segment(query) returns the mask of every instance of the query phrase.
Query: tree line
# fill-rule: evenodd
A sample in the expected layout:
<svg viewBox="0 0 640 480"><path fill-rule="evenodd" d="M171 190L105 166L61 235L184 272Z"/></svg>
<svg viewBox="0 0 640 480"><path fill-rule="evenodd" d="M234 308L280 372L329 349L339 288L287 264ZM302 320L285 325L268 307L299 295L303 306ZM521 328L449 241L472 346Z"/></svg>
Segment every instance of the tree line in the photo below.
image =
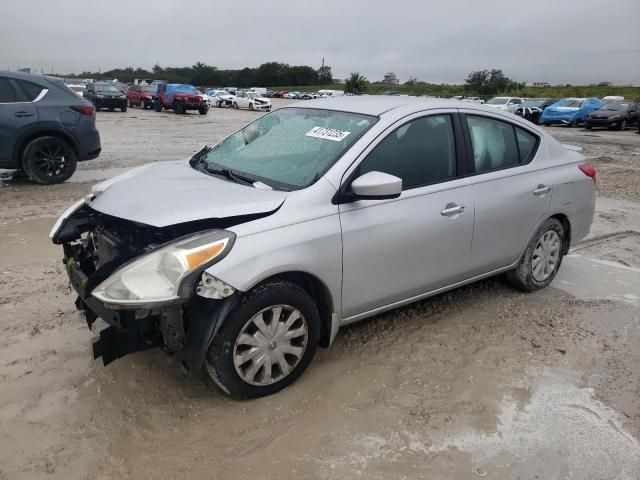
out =
<svg viewBox="0 0 640 480"><path fill-rule="evenodd" d="M268 87L284 85L300 86L321 85L327 85L333 82L331 67L324 65L317 69L310 66L299 66L276 62L266 62L255 68L246 67L238 70L229 69L225 70L200 62L190 67L163 67L157 64L150 70L129 67L113 69L103 72L91 72L87 71L77 74L62 76L70 78L90 78L98 80L116 79L124 83L129 83L136 79L154 79L165 80L171 83L185 83L200 86L231 86L242 87L261 86Z"/></svg>

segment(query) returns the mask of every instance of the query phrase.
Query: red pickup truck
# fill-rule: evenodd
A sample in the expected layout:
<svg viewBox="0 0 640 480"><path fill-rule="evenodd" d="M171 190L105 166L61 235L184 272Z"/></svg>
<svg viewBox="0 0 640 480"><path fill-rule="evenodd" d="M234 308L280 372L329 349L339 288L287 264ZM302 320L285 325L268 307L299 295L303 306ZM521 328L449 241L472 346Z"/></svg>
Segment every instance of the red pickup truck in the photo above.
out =
<svg viewBox="0 0 640 480"><path fill-rule="evenodd" d="M153 97L157 90L157 85L151 85L130 85L126 94L128 101L128 107L139 106L144 109L151 108L153 104Z"/></svg>
<svg viewBox="0 0 640 480"><path fill-rule="evenodd" d="M153 105L155 110L159 113L163 109L172 109L176 114L181 114L189 110L196 110L202 115L206 115L209 108L201 94L194 86L185 84L175 84L159 83L157 86L157 91L153 98Z"/></svg>

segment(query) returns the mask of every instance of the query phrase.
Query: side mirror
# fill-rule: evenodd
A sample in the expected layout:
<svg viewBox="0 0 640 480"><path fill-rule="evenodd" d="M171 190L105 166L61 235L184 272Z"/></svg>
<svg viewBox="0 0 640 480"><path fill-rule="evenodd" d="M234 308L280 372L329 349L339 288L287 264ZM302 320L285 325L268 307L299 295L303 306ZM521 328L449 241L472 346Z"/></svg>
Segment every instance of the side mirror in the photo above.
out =
<svg viewBox="0 0 640 480"><path fill-rule="evenodd" d="M362 175L354 180L351 184L351 189L356 199L368 199L372 200L385 199L391 199L399 197L402 192L402 179L389 174L377 171L372 171Z"/></svg>

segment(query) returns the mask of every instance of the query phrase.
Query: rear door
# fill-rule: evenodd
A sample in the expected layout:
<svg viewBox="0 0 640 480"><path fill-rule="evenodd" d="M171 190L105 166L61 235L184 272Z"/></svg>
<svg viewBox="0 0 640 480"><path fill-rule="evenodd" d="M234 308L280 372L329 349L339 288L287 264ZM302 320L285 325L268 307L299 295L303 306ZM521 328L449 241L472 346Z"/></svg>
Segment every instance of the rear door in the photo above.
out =
<svg viewBox="0 0 640 480"><path fill-rule="evenodd" d="M35 105L25 94L14 80L4 77L0 77L0 162L9 163L13 160L13 153L16 146L16 141L20 139L24 131L37 125L38 119L38 113Z"/></svg>
<svg viewBox="0 0 640 480"><path fill-rule="evenodd" d="M510 265L516 261L523 252L538 223L547 213L551 204L554 178L552 172L546 168L546 146L542 145L543 140L533 131L507 121L502 118L481 112L465 111L462 118L469 154L469 171L473 172L471 178L475 202L475 223L472 248L472 269L475 274L481 274Z"/></svg>

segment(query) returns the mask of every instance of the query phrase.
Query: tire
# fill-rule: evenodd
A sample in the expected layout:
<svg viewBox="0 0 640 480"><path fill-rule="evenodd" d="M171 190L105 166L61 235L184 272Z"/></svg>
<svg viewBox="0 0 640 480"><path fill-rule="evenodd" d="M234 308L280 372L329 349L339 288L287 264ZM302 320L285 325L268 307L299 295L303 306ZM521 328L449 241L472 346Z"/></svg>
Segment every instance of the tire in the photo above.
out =
<svg viewBox="0 0 640 480"><path fill-rule="evenodd" d="M109 111L113 112L115 109L115 107L109 107Z"/></svg>
<svg viewBox="0 0 640 480"><path fill-rule="evenodd" d="M237 102L233 102L233 108L237 110L238 109L239 109Z"/></svg>
<svg viewBox="0 0 640 480"><path fill-rule="evenodd" d="M549 127L547 126L551 126L551 123L549 122L544 122L543 125Z"/></svg>
<svg viewBox="0 0 640 480"><path fill-rule="evenodd" d="M253 111L254 109L253 103L249 103L249 110Z"/></svg>
<svg viewBox="0 0 640 480"><path fill-rule="evenodd" d="M156 101L153 106L155 111L158 112L162 112L162 103L160 101Z"/></svg>
<svg viewBox="0 0 640 480"><path fill-rule="evenodd" d="M590 130L594 127L591 125L585 124L585 129Z"/></svg>
<svg viewBox="0 0 640 480"><path fill-rule="evenodd" d="M233 397L243 399L256 398L276 393L294 382L305 370L315 354L318 345L320 332L320 320L316 304L306 291L294 284L284 281L273 281L257 287L244 296L237 305L229 314L209 347L204 366L205 374L224 391ZM237 344L241 334L244 338L259 330L252 320L261 319L265 330L272 336L270 328L273 317L273 308L277 310L280 306L279 327L284 327L295 309L300 316L275 340L269 336L264 345L243 343ZM242 353L257 347L265 353L251 356L244 363L234 362ZM307 333L288 339L283 334L294 331ZM278 341L283 349L287 347L291 351L283 353L278 346ZM256 368L255 358L262 360L262 364ZM300 350L298 355L292 353L291 349ZM280 353L280 359L277 358L276 352ZM270 365L270 370L266 369L266 365ZM246 378L253 378L252 383ZM285 368L280 367L283 361ZM289 373L284 372L290 367Z"/></svg>
<svg viewBox="0 0 640 480"><path fill-rule="evenodd" d="M198 109L200 115L207 115L208 111L208 107L204 106L202 107L200 107L199 110Z"/></svg>
<svg viewBox="0 0 640 480"><path fill-rule="evenodd" d="M128 108L126 105L122 107L121 106L121 110L122 112L126 112Z"/></svg>
<svg viewBox="0 0 640 480"><path fill-rule="evenodd" d="M140 108L144 110L145 109L147 109L146 103L144 99L141 99L140 104L139 103Z"/></svg>
<svg viewBox="0 0 640 480"><path fill-rule="evenodd" d="M127 106L131 108L134 106L130 99L127 99Z"/></svg>
<svg viewBox="0 0 640 480"><path fill-rule="evenodd" d="M628 120L624 119L622 120L616 124L616 129L619 130L623 131L626 130L627 126L627 121Z"/></svg>
<svg viewBox="0 0 640 480"><path fill-rule="evenodd" d="M173 105L173 109L176 114L182 114L185 112L184 107L182 104L178 103L174 103Z"/></svg>
<svg viewBox="0 0 640 480"><path fill-rule="evenodd" d="M31 141L24 150L22 157L22 167L27 175L31 180L41 184L56 184L64 182L70 178L75 171L77 162L77 157L75 152L71 146L65 141L57 137L48 136L44 136Z"/></svg>
<svg viewBox="0 0 640 480"><path fill-rule="evenodd" d="M539 290L549 285L555 277L561 265L565 249L565 232L561 223L557 219L551 218L543 223L529 243L518 265L514 270L507 272L507 277L511 284L522 291L531 292ZM556 247L551 251L557 254L546 254L544 248L539 245L548 241L548 245ZM536 257L542 264L542 271L535 272ZM547 263L546 259L550 260L554 264Z"/></svg>
<svg viewBox="0 0 640 480"><path fill-rule="evenodd" d="M96 102L94 102L94 107L96 112L98 112L100 109L99 104Z"/></svg>
<svg viewBox="0 0 640 480"><path fill-rule="evenodd" d="M219 100L216 104L216 105L218 108L222 108L222 102L220 101Z"/></svg>

